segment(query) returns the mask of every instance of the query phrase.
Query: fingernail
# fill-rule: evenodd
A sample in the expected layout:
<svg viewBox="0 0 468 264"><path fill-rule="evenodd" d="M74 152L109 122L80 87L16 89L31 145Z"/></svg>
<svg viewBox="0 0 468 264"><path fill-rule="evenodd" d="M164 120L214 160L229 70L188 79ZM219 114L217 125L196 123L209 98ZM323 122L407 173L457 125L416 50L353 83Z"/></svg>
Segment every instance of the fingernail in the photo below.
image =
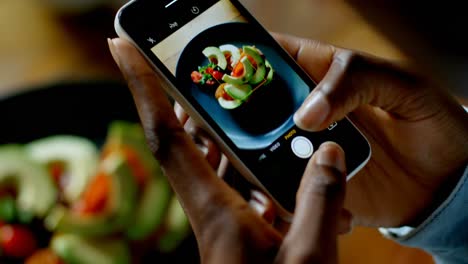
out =
<svg viewBox="0 0 468 264"><path fill-rule="evenodd" d="M256 212L257 212L259 216L263 216L264 212L265 214L266 207L256 200L250 200L249 202L249 206Z"/></svg>
<svg viewBox="0 0 468 264"><path fill-rule="evenodd" d="M267 197L262 193L256 190L252 190L251 193L251 198L256 200L262 204L266 205L269 201Z"/></svg>
<svg viewBox="0 0 468 264"><path fill-rule="evenodd" d="M208 148L205 146L201 144L196 144L197 148L201 151L202 154L205 158L208 154Z"/></svg>
<svg viewBox="0 0 468 264"><path fill-rule="evenodd" d="M294 115L294 122L301 128L306 130L315 131L319 129L328 116L330 112L330 107L326 100L321 92L315 92L310 95L311 97L306 100Z"/></svg>
<svg viewBox="0 0 468 264"><path fill-rule="evenodd" d="M345 173L346 169L344 153L342 149L336 143L330 142L324 142L319 148L317 155L315 159L317 165L333 167L340 171L340 172Z"/></svg>
<svg viewBox="0 0 468 264"><path fill-rule="evenodd" d="M117 64L118 65L120 65L120 58L117 51L116 47L113 41L114 40L109 38L107 39L108 43L109 49L114 60Z"/></svg>

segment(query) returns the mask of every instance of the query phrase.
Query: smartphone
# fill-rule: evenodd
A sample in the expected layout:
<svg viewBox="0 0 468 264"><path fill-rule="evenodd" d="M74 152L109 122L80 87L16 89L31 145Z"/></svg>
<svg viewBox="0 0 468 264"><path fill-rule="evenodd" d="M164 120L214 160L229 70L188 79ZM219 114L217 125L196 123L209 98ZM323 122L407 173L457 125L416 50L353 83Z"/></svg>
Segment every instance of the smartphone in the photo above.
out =
<svg viewBox="0 0 468 264"><path fill-rule="evenodd" d="M316 85L310 77L237 0L134 0L122 7L116 16L115 28L118 35L131 41L149 61L155 71L165 82L166 92L174 99L200 124L210 133L236 168L248 180L269 195L273 200L281 217L286 220L290 220L294 211L296 194L308 160L322 142L331 141L338 143L346 153L346 162L349 179L366 164L371 154L371 148L365 137L347 118L333 123L325 130L313 133L301 130L294 124L293 115Z"/></svg>

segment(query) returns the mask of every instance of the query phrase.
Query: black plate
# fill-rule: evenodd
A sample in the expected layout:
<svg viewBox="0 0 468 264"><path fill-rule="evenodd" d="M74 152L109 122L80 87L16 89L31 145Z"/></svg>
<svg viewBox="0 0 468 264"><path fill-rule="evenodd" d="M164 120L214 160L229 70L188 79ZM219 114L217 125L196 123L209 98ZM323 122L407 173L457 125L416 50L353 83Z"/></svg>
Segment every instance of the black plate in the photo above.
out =
<svg viewBox="0 0 468 264"><path fill-rule="evenodd" d="M36 139L59 134L70 134L90 138L98 144L102 143L107 133L108 126L113 120L139 121L135 106L131 95L126 85L117 82L91 81L92 82L68 83L63 83L32 90L27 92L0 99L0 144L15 143L26 143ZM174 253L166 254L153 252L146 257L144 263L151 263L156 260L160 263L178 263L188 259L190 263L197 263L199 258L195 240L192 234ZM0 257L0 263L15 263L5 260Z"/></svg>
<svg viewBox="0 0 468 264"><path fill-rule="evenodd" d="M258 149L266 147L274 142L279 136L287 131L293 124L292 115L309 93L310 89L299 77L290 66L286 64L281 56L262 35L257 33L250 24L237 22L216 25L201 32L188 43L182 52L177 63L176 76L180 83L180 87L185 94L190 94L234 142L240 149ZM233 110L227 110L222 108L214 96L214 91L204 91L192 82L190 74L200 66L207 65L209 60L201 53L208 46L219 46L224 44L232 44L238 47L245 45L253 45L261 50L274 69L274 79L269 85L261 87L250 97L248 102Z"/></svg>

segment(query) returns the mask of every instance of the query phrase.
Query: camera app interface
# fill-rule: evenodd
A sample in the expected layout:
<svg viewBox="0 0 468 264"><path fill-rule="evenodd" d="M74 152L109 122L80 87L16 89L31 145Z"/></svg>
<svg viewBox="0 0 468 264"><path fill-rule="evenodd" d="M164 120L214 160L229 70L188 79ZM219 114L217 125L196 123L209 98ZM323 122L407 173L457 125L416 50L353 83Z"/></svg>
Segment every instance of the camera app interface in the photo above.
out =
<svg viewBox="0 0 468 264"><path fill-rule="evenodd" d="M294 211L295 195L308 160L319 145L323 142L331 139L339 143L344 148L354 148L365 141L353 139L351 143L342 136L362 138L349 122L332 123L327 131L312 133L298 129L293 122L293 114L301 105L315 85L255 21L249 21L249 15L242 15L242 7L236 8L240 4L225 0L167 0L162 9L155 13L153 23L158 25L150 37L144 36L145 43L151 52L175 78L177 88L227 143L267 189L287 210ZM348 164L348 168L356 168L365 158L356 156L356 160L348 159L355 164ZM342 138L336 135L341 132ZM346 131L346 134L337 130Z"/></svg>

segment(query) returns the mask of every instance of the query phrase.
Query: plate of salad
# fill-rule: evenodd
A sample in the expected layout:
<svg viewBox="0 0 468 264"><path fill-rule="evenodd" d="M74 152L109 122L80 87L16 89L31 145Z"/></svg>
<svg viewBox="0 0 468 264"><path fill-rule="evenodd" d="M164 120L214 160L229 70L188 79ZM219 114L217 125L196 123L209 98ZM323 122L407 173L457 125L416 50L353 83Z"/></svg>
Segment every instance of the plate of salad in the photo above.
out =
<svg viewBox="0 0 468 264"><path fill-rule="evenodd" d="M229 136L237 147L244 149L258 149L266 147L293 126L292 115L305 99L311 90L284 60L285 55L278 52L267 39L263 38L253 30L254 26L246 23L235 22L216 25L205 30L192 39L184 49L179 58L176 70L176 75L182 93L193 97L197 103L195 107L208 113L216 125Z"/></svg>
<svg viewBox="0 0 468 264"><path fill-rule="evenodd" d="M191 263L198 263L199 259L196 243L185 215L156 161L147 147L131 95L123 83L103 82L64 83L0 99L0 110L3 114L0 119L3 128L0 132L0 263L55 264L69 264L108 263L119 264L142 263L177 263L189 259Z"/></svg>

